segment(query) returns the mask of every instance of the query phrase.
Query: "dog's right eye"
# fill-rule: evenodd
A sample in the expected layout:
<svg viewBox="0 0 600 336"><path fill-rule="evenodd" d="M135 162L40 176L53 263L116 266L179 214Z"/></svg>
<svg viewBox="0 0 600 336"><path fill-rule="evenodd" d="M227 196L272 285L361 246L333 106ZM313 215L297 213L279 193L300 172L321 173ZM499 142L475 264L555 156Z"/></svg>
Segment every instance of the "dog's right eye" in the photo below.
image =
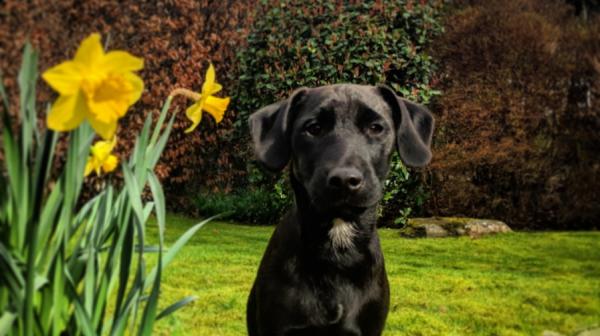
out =
<svg viewBox="0 0 600 336"><path fill-rule="evenodd" d="M318 136L322 134L323 130L323 128L318 123L314 122L313 123L309 123L309 124L305 126L305 132L313 136Z"/></svg>

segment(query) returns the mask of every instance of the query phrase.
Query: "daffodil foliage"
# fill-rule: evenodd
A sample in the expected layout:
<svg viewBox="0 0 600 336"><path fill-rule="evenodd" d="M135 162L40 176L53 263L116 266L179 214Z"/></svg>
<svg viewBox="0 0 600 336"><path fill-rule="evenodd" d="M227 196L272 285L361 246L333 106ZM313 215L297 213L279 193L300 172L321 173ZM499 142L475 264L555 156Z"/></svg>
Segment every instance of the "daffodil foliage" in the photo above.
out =
<svg viewBox="0 0 600 336"><path fill-rule="evenodd" d="M208 220L193 226L165 251L163 239L165 227L165 200L161 184L153 171L168 140L174 120L174 114L164 126L172 98L167 98L157 122L153 123L152 115L148 115L129 158L121 162L124 183L119 187L104 183L96 196L86 202L78 199L85 177L93 172L98 175L116 170L120 161L112 152L117 143L118 121L139 98L145 85L134 72L143 68L143 60L123 51L105 52L100 43L100 35L93 34L81 43L74 58L47 70L42 77L59 95L47 114L47 129L39 129L36 104L37 56L29 44L25 49L19 77L21 110L19 128L15 127L8 113L10 105L0 77L2 152L4 159L0 168L0 335L150 335L155 321L170 314L194 299L187 297L158 313L158 305L162 271L181 248ZM215 82L214 68L203 87L197 111L206 110L220 121L229 99L212 97L221 87ZM66 158L59 170L52 166L59 131L69 131ZM146 246L144 231L153 213L158 226L158 246ZM156 266L146 271L146 257L147 253L157 253ZM140 195L148 185L153 201L144 201ZM102 139L91 145L98 134Z"/></svg>

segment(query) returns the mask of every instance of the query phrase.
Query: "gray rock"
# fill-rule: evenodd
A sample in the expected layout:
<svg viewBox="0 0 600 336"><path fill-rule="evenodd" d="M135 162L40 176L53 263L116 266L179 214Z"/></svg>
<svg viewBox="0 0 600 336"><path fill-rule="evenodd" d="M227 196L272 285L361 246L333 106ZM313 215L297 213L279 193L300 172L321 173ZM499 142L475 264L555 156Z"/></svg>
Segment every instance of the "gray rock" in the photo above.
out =
<svg viewBox="0 0 600 336"><path fill-rule="evenodd" d="M564 336L563 334L556 332L547 330L542 332L541 336Z"/></svg>
<svg viewBox="0 0 600 336"><path fill-rule="evenodd" d="M588 329L580 332L575 335L579 336L600 336L600 327L598 328Z"/></svg>
<svg viewBox="0 0 600 336"><path fill-rule="evenodd" d="M509 226L505 223L501 221L496 220L478 219L470 219L465 225L465 230L468 235L472 237L478 237L484 235L510 232L512 231Z"/></svg>
<svg viewBox="0 0 600 336"><path fill-rule="evenodd" d="M426 237L437 238L447 237L450 233L441 226L436 224L425 224L424 227L425 231L425 235Z"/></svg>
<svg viewBox="0 0 600 336"><path fill-rule="evenodd" d="M450 217L434 217L430 218L410 218L405 228L400 230L401 235L414 238L419 237L440 238L445 237L468 236L475 238L486 235L500 233L510 232L512 231L508 225L502 221L485 219L462 218Z"/></svg>

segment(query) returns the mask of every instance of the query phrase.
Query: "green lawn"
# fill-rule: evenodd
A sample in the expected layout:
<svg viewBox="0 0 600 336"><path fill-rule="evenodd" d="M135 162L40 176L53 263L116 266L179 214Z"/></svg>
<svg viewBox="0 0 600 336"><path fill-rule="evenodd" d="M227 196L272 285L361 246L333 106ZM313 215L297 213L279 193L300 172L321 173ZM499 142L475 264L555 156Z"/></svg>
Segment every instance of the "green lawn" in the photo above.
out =
<svg viewBox="0 0 600 336"><path fill-rule="evenodd" d="M380 229L391 290L391 307L384 335L540 335L543 330L551 330L569 334L579 329L600 324L600 232L515 233L477 239L463 238L435 239L402 239L395 230ZM186 295L196 295L198 300L169 317L156 323L156 334L164 335L245 335L245 303L260 259L273 227L254 227L218 222L213 222L202 228L180 253L164 273L161 300L162 307ZM170 215L167 222L167 243L171 243L196 221L191 219Z"/></svg>

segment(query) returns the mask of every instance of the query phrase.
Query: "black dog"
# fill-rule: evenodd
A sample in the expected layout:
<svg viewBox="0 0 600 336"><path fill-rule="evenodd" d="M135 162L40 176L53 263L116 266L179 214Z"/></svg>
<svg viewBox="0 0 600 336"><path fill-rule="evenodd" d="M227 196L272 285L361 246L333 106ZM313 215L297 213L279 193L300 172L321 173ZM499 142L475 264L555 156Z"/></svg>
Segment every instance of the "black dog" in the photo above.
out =
<svg viewBox="0 0 600 336"><path fill-rule="evenodd" d="M377 204L380 198L395 144L405 164L421 167L429 162L431 154L429 147L434 123L431 114L424 107L399 98L389 88L343 84L310 89L300 88L286 100L264 107L249 118L257 160L273 171L281 170L291 160L291 184L295 193L295 205L275 230L261 262L247 305L247 323L249 336L284 335L381 335L389 307L389 287L379 240L375 225Z"/></svg>

